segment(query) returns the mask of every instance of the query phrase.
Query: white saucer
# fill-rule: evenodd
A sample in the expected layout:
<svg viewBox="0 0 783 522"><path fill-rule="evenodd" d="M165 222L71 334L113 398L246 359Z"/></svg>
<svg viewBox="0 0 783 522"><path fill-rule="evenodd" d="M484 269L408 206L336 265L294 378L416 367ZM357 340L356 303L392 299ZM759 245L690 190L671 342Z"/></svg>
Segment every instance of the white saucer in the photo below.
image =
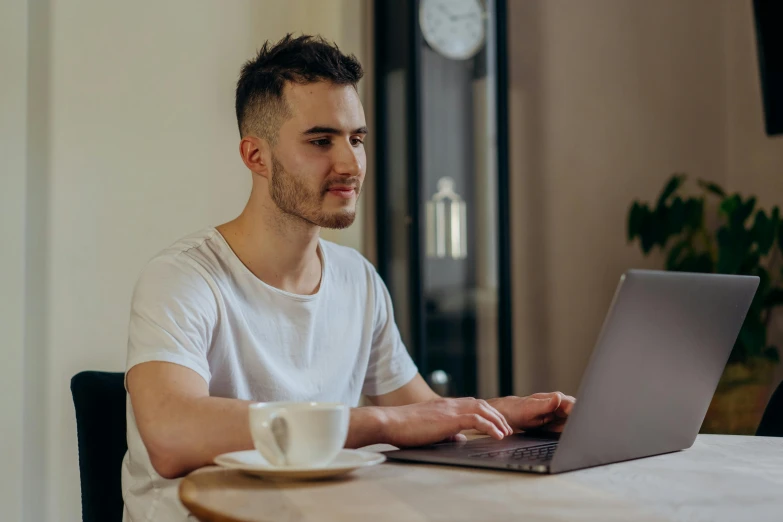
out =
<svg viewBox="0 0 783 522"><path fill-rule="evenodd" d="M356 469L373 466L386 461L386 456L380 453L358 450L351 450L343 449L330 464L322 467L275 467L270 465L257 450L252 450L233 452L220 455L214 458L214 462L219 466L230 469L235 469L253 475L274 480L302 480L317 479L338 476L348 473Z"/></svg>

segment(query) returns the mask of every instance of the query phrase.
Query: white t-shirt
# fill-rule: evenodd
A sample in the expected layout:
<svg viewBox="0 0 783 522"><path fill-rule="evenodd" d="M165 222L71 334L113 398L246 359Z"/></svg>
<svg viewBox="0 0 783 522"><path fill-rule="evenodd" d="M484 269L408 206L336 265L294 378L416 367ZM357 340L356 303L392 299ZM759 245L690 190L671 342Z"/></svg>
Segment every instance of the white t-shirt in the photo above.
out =
<svg viewBox="0 0 783 522"><path fill-rule="evenodd" d="M331 401L357 406L361 394L379 395L394 391L410 381L418 372L402 342L395 323L389 293L373 266L354 250L321 240L322 278L316 295L297 295L273 287L256 278L237 257L217 230L210 228L180 240L150 261L137 282L132 301L126 370L147 361L166 361L190 368L206 380L211 396L260 401ZM177 498L178 480L164 479L154 470L136 424L129 397L127 401L127 452L122 465L122 487L125 504L124 522L176 522L188 520L188 514Z"/></svg>

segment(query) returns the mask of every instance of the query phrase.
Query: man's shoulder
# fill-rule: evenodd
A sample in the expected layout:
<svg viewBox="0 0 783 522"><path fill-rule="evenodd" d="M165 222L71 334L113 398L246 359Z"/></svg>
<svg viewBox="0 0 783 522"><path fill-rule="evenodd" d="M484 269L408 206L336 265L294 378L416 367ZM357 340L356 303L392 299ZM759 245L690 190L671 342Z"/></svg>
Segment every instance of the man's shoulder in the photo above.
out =
<svg viewBox="0 0 783 522"><path fill-rule="evenodd" d="M219 238L219 234L215 228L209 227L192 233L182 237L169 246L157 253L153 259L164 258L172 259L177 258L197 257L207 252L214 252L216 243Z"/></svg>
<svg viewBox="0 0 783 522"><path fill-rule="evenodd" d="M215 264L217 232L214 228L207 228L180 238L172 244L160 251L149 260L142 271L140 278L171 277L176 276L176 279L210 279L210 267Z"/></svg>

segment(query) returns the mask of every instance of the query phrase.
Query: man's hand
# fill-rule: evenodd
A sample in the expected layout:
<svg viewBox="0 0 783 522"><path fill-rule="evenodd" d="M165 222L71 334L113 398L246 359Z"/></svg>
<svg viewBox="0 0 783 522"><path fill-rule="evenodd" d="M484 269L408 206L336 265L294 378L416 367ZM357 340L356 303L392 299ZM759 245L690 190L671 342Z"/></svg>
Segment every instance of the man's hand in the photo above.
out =
<svg viewBox="0 0 783 522"><path fill-rule="evenodd" d="M559 392L539 393L524 397L509 396L490 400L487 402L503 415L509 424L516 430L527 430L536 429L554 432L561 432L575 402L575 398Z"/></svg>
<svg viewBox="0 0 783 522"><path fill-rule="evenodd" d="M449 399L440 398L420 403L393 407L380 408L385 442L399 447L422 446L448 440L456 440L462 430L474 429L499 440L513 432L511 427L500 413L485 400L471 398Z"/></svg>
<svg viewBox="0 0 783 522"><path fill-rule="evenodd" d="M510 396L483 401L474 399L441 399L427 384L422 376L418 375L407 384L395 391L381 396L367 397L372 403L383 408L355 408L352 413L352 427L349 437L350 448L378 442L379 434L384 442L400 446L410 446L430 444L446 440L464 440L461 430L474 429L497 438L513 433L500 427L510 427L514 430L541 430L558 432L562 430L575 402L574 398L558 392L534 394L526 397ZM488 412L492 413L492 417L487 417ZM496 420L499 414L501 421Z"/></svg>

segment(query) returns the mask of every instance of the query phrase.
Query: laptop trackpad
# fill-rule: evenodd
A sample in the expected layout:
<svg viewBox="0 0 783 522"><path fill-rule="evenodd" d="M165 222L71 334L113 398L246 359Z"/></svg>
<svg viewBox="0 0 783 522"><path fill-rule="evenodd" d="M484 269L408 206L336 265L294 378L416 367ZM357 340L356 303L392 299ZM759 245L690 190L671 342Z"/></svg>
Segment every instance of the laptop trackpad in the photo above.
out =
<svg viewBox="0 0 783 522"><path fill-rule="evenodd" d="M449 442L441 443L428 447L428 449L441 450L447 450L469 448L471 452L494 451L501 451L506 449L530 447L547 444L558 441L561 435L557 433L540 432L532 433L529 432L510 435L499 441L490 437L483 437L464 442Z"/></svg>

